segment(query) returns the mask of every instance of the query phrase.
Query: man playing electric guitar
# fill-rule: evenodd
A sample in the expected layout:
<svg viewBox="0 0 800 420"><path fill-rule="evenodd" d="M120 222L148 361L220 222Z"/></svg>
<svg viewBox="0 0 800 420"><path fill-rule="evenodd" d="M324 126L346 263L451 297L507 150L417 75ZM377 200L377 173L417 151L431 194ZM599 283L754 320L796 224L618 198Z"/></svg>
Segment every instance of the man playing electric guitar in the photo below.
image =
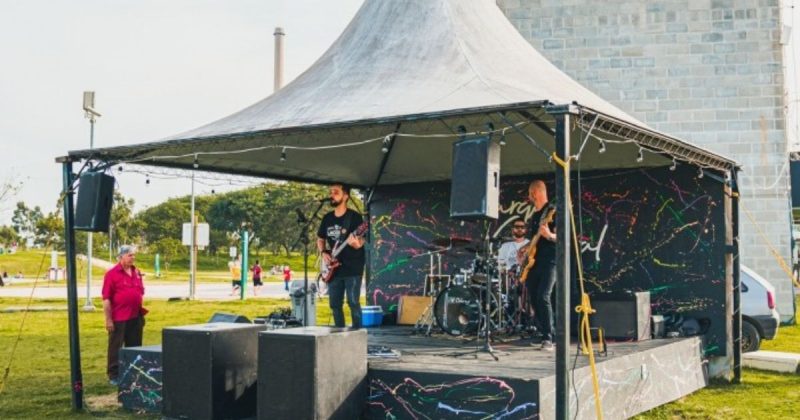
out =
<svg viewBox="0 0 800 420"><path fill-rule="evenodd" d="M527 267L527 276L519 279L525 283L528 291L529 303L533 305L537 322L542 334L541 350L550 351L554 350L553 340L554 336L554 316L552 299L556 280L555 245L557 237L554 231L555 227L553 220L553 208L548 202L546 184L540 180L534 180L529 186L528 197L534 206L535 212L529 220L530 225L528 231L531 238L531 247L535 247L526 254L529 259L533 258L533 267ZM524 261L523 268L527 265L529 261ZM536 254L530 255L532 250Z"/></svg>
<svg viewBox="0 0 800 420"><path fill-rule="evenodd" d="M352 328L361 328L360 290L365 262L364 239L353 235L354 231L362 224L364 218L357 212L347 208L347 203L350 197L350 187L340 183L330 185L329 191L330 203L334 210L328 213L323 217L317 232L317 247L326 265L331 263L331 251L337 243L345 242L349 245L341 251L335 259L341 264L333 271L333 276L328 284L329 296L329 303L336 327L345 327L343 307L343 302L345 295L351 312Z"/></svg>

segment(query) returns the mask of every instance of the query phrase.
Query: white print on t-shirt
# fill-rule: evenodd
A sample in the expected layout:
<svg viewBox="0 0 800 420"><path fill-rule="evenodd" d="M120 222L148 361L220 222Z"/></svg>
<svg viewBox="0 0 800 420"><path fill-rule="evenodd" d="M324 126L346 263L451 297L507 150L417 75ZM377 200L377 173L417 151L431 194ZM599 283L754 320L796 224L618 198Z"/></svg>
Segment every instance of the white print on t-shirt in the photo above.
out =
<svg viewBox="0 0 800 420"><path fill-rule="evenodd" d="M335 242L339 242L347 234L347 230L341 226L337 224L327 227L327 236L331 241Z"/></svg>

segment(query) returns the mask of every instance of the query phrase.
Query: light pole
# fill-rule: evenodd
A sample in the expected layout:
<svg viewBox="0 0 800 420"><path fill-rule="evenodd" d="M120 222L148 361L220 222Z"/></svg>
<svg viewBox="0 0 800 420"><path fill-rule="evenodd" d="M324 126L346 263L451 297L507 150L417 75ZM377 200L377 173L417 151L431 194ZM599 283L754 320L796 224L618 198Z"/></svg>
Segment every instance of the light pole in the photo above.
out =
<svg viewBox="0 0 800 420"><path fill-rule="evenodd" d="M90 123L90 149L93 149L94 129L94 125L97 117L102 115L94 109L94 91L83 91L83 109L85 112L85 118L88 118ZM86 294L86 301L83 307L83 311L94 311L95 307L92 302L91 297L92 265L92 258L93 236L92 232L88 232L87 249L87 271Z"/></svg>

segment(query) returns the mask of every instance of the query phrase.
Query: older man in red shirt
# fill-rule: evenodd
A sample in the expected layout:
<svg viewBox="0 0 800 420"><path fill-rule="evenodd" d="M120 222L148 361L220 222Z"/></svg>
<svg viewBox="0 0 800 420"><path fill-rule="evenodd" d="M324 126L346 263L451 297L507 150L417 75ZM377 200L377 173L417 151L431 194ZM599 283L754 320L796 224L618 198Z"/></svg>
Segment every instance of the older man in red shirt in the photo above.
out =
<svg viewBox="0 0 800 420"><path fill-rule="evenodd" d="M109 335L107 358L107 374L112 385L118 385L119 363L119 351L123 346L128 347L141 346L144 326L145 322L144 317L147 311L142 306L144 291L141 272L134 266L135 254L135 247L128 245L122 245L118 257L119 263L107 271L104 278L102 293L106 329Z"/></svg>

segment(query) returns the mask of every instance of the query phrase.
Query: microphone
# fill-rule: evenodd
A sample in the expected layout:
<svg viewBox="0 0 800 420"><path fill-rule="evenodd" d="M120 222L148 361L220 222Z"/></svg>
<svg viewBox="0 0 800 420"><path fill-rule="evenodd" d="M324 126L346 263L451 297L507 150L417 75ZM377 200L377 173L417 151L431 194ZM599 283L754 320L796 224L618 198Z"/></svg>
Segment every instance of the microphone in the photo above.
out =
<svg viewBox="0 0 800 420"><path fill-rule="evenodd" d="M326 202L330 200L328 197L323 197L325 198L317 198L312 201L323 203Z"/></svg>
<svg viewBox="0 0 800 420"><path fill-rule="evenodd" d="M306 223L309 221L308 220L301 210L298 208L296 208L294 209L297 215L297 222L300 223Z"/></svg>

